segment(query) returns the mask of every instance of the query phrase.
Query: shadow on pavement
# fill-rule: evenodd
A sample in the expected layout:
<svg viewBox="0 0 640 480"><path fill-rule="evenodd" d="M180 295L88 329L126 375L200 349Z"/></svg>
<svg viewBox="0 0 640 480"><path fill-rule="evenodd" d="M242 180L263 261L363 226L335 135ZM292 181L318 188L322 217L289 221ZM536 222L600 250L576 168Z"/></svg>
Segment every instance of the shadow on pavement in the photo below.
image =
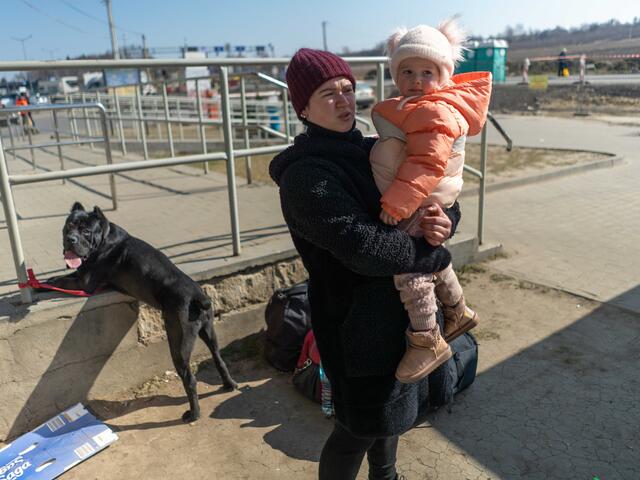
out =
<svg viewBox="0 0 640 480"><path fill-rule="evenodd" d="M596 476L602 479L625 479L640 478L640 378L638 371L640 356L640 317L612 306L603 305L571 325L499 363L479 375L471 388L456 399L452 415L440 411L432 422L433 427L465 453L503 478L552 479L590 479ZM638 297L640 286L622 295ZM480 355L487 355L480 345Z"/></svg>

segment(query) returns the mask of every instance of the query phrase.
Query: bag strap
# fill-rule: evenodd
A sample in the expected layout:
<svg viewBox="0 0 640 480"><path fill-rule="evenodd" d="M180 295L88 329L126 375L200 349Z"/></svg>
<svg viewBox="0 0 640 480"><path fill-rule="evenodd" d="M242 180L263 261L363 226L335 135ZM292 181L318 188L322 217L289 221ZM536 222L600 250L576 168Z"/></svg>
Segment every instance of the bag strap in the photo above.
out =
<svg viewBox="0 0 640 480"><path fill-rule="evenodd" d="M465 371L464 365L463 364L460 358L460 356L459 352L456 352L453 357L455 362L457 373L457 379L456 386L460 384L464 377Z"/></svg>

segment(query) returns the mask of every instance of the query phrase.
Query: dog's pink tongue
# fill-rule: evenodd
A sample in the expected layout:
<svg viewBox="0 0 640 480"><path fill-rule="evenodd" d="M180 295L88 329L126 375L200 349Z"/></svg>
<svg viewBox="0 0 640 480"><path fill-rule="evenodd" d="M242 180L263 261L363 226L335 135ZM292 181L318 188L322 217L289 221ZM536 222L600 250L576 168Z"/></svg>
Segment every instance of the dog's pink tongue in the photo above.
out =
<svg viewBox="0 0 640 480"><path fill-rule="evenodd" d="M70 268L76 269L79 268L82 263L82 259L75 254L74 252L70 251L66 251L64 254L64 258L67 265Z"/></svg>

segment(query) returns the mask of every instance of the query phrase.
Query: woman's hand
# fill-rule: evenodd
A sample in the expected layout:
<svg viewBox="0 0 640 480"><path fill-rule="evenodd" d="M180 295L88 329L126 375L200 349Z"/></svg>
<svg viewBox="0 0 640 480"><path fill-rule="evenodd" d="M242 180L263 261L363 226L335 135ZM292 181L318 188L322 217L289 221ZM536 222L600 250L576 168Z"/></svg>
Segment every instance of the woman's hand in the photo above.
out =
<svg viewBox="0 0 640 480"><path fill-rule="evenodd" d="M427 215L421 221L420 225L423 230L425 240L431 245L435 247L442 245L450 236L452 224L449 218L438 204L432 204L427 209Z"/></svg>
<svg viewBox="0 0 640 480"><path fill-rule="evenodd" d="M382 208L380 215L380 220L384 223L388 225L391 225L396 226L400 222L390 215L383 209Z"/></svg>

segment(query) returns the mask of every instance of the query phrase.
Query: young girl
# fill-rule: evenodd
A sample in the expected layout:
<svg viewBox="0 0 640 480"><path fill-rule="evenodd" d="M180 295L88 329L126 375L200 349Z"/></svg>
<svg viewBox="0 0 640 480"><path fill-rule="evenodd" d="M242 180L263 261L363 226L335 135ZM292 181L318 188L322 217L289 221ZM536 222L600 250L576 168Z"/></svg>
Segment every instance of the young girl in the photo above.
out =
<svg viewBox="0 0 640 480"><path fill-rule="evenodd" d="M451 207L461 191L466 136L479 134L486 119L491 91L491 73L475 72L452 76L455 65L462 57L462 43L466 36L453 18L440 24L437 28L421 25L409 30L401 29L393 33L387 42L391 75L402 96L378 103L373 110L372 117L380 138L371 152L370 160L375 181L382 194L380 219L386 224L395 225L414 236L421 236L420 222L437 204L443 208ZM478 324L477 314L466 306L458 280L450 263L445 269L432 275L410 274L395 275L394 280L410 319L407 350L396 371L396 378L403 383L413 383L423 378L452 356L448 342ZM443 306L444 322L444 339L440 333L436 320L436 296Z"/></svg>

